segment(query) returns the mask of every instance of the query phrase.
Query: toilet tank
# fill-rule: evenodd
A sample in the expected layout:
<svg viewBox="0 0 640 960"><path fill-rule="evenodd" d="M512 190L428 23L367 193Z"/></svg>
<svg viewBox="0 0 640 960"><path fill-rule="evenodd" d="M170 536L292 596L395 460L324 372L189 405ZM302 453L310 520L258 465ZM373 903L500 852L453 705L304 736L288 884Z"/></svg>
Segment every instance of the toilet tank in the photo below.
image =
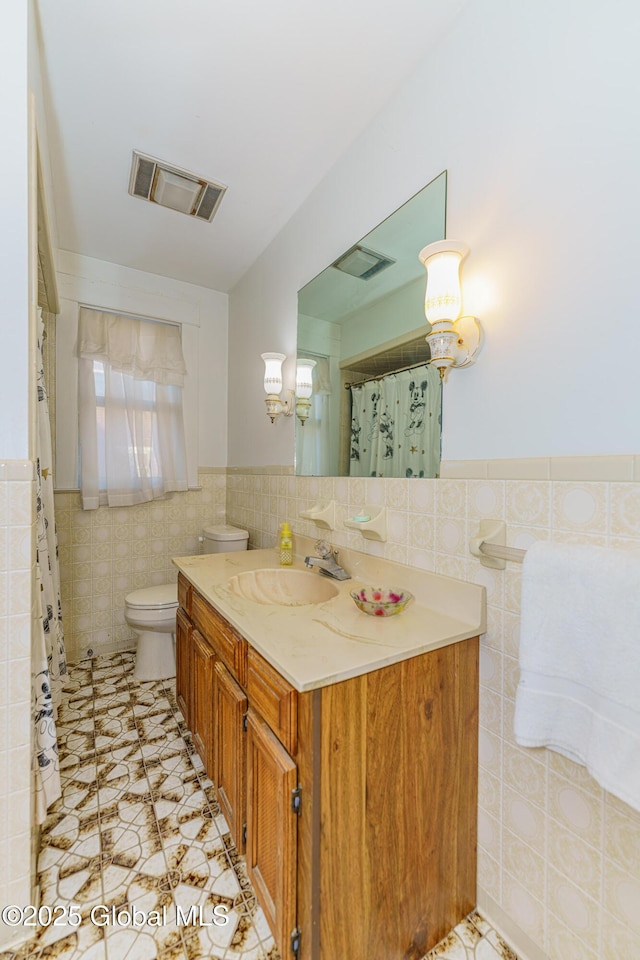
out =
<svg viewBox="0 0 640 960"><path fill-rule="evenodd" d="M206 526L203 531L203 553L207 554L240 551L246 550L249 535L247 531L231 525L223 524Z"/></svg>

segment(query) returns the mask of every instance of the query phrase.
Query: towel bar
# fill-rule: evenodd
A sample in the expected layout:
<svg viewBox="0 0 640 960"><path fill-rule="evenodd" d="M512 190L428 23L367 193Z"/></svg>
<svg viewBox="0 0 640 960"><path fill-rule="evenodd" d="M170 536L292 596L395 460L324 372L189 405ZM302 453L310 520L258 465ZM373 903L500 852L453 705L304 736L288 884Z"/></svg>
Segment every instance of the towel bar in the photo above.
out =
<svg viewBox="0 0 640 960"><path fill-rule="evenodd" d="M501 520L484 519L480 521L477 534L469 543L469 547L472 554L480 558L480 562L485 566L497 569L505 569L505 561L523 562L526 551L520 548L510 547L505 544L506 536L506 523Z"/></svg>
<svg viewBox="0 0 640 960"><path fill-rule="evenodd" d="M524 549L487 543L483 541L479 547L481 553L489 557L493 558L522 563L526 552Z"/></svg>

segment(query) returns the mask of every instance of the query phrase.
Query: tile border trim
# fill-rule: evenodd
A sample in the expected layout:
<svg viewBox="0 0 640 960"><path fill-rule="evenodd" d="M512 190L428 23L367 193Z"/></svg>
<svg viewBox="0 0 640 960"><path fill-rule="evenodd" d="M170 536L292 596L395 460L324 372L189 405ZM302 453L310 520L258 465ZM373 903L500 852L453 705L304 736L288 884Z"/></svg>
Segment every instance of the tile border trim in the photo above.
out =
<svg viewBox="0 0 640 960"><path fill-rule="evenodd" d="M573 481L619 482L640 481L640 455L606 455L601 456L552 457L475 460L442 460L439 479L470 479ZM259 475L294 476L298 479L324 479L295 476L293 465L271 465L253 466L227 466L226 471L227 476L242 475Z"/></svg>
<svg viewBox="0 0 640 960"><path fill-rule="evenodd" d="M35 480L35 462L31 460L2 460L0 463L0 482L31 482Z"/></svg>

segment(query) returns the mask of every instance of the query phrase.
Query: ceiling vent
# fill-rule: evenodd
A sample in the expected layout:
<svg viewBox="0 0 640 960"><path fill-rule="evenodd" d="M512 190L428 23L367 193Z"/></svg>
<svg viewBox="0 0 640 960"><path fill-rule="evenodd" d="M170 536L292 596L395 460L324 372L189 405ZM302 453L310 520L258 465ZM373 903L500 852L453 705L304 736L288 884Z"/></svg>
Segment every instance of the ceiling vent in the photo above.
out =
<svg viewBox="0 0 640 960"><path fill-rule="evenodd" d="M355 245L333 263L332 266L350 275L363 280L368 280L397 261L359 245Z"/></svg>
<svg viewBox="0 0 640 960"><path fill-rule="evenodd" d="M209 222L214 218L227 186L205 180L191 173L134 150L133 155L129 187L130 195L149 201Z"/></svg>

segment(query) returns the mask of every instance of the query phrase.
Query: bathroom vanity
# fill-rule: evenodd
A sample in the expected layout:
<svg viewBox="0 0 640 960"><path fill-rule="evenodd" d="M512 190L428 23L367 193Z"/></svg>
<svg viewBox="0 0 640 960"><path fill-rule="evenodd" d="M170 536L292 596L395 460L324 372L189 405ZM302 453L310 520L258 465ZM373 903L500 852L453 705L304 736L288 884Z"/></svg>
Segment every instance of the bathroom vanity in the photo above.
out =
<svg viewBox="0 0 640 960"><path fill-rule="evenodd" d="M484 629L484 588L344 551L342 561L354 579L338 584L329 599L292 606L286 603L251 599L237 588L238 574L258 573L275 585L280 574L274 550L178 559L177 696L239 852L245 854L249 876L284 960L293 954L302 960L401 960L418 960L475 906L477 789L478 637ZM363 581L401 585L415 594L415 602L398 617L382 620L357 611L348 592ZM317 572L298 575L320 578ZM304 569L298 558L293 569Z"/></svg>

